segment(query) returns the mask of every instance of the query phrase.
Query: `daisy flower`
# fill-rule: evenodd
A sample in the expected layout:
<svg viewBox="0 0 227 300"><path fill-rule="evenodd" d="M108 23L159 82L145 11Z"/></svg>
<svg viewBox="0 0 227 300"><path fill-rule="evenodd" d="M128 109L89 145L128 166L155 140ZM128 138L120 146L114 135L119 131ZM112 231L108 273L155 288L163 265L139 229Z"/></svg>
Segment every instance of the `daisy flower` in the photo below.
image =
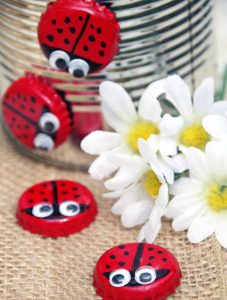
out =
<svg viewBox="0 0 227 300"><path fill-rule="evenodd" d="M187 147L191 146L203 150L208 142L211 140L210 134L204 129L202 120L206 115L213 114L223 114L227 109L227 101L214 102L214 83L212 78L205 79L195 92L192 101L189 89L185 82L177 75L166 77L165 84L165 90L167 99L175 108L179 114L176 118L168 114L164 116L160 125L160 128L162 139L160 143L160 151L165 155L176 155L178 147L182 145Z"/></svg>
<svg viewBox="0 0 227 300"><path fill-rule="evenodd" d="M81 148L86 152L93 155L98 155L98 158L90 166L89 172L92 177L96 179L102 179L107 177L119 169L116 165L110 162L108 158L111 153L128 153L129 155L138 153L137 140L140 138L148 139L152 135L159 135L159 124L161 120L161 116L162 110L157 97L163 93L163 80L159 80L149 85L143 94L140 100L137 112L131 98L125 90L117 83L107 81L102 83L100 86L101 104L103 114L107 124L116 132L100 131L95 131L85 137L81 143Z"/></svg>
<svg viewBox="0 0 227 300"><path fill-rule="evenodd" d="M203 122L203 126L206 130L212 137L215 140L227 140L227 120L226 116L214 115L209 115L204 118L202 124ZM224 113L227 115L227 112Z"/></svg>
<svg viewBox="0 0 227 300"><path fill-rule="evenodd" d="M130 228L139 225L145 224L140 231L138 238L139 241L146 240L150 243L154 241L161 227L161 218L165 212L165 209L168 202L168 187L167 183L174 183L174 172L181 172L182 166L180 156L176 161L174 169L171 164L168 164L154 148L152 142L152 138L150 138L146 141L143 139L139 139L138 146L141 156L135 154L130 156L123 154L116 153L111 155L110 161L119 167L119 169L115 176L105 182L105 187L112 191L103 195L110 198L119 198L119 199L112 208L113 213L121 216L121 222L126 228Z"/></svg>
<svg viewBox="0 0 227 300"><path fill-rule="evenodd" d="M173 219L172 227L177 231L188 230L187 236L190 242L194 243L198 243L215 233L217 239L224 248L227 248L227 236L226 232L227 228L227 142L210 141L205 148L205 152L202 151L193 147L185 148L187 147L182 148L189 167L189 177L179 179L171 188L171 192L175 195L169 203L166 214L166 216Z"/></svg>

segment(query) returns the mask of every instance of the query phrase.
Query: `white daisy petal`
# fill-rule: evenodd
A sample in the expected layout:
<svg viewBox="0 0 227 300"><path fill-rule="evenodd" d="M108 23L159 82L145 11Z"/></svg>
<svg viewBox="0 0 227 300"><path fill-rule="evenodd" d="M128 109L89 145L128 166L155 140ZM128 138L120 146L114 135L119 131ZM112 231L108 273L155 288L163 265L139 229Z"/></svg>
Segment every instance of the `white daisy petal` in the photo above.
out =
<svg viewBox="0 0 227 300"><path fill-rule="evenodd" d="M160 121L162 110L161 106L158 100L157 101L157 97L164 93L164 80L159 80L150 84L144 92L140 100L138 113L143 119L157 123Z"/></svg>
<svg viewBox="0 0 227 300"><path fill-rule="evenodd" d="M158 166L164 177L167 183L172 184L173 184L174 180L174 172L172 168L162 160L160 158Z"/></svg>
<svg viewBox="0 0 227 300"><path fill-rule="evenodd" d="M205 206L205 204L200 202L201 203L194 204L194 206L190 208L189 208L183 213L174 219L173 223L172 224L174 230L179 231L185 230L189 228L194 219L195 218L199 215Z"/></svg>
<svg viewBox="0 0 227 300"><path fill-rule="evenodd" d="M210 170L208 166L208 165L205 154L200 150L196 148L192 147L185 147L181 146L180 149L183 153L186 159L187 165L189 169L190 173L190 175L194 178L198 180L207 181L209 181L211 177Z"/></svg>
<svg viewBox="0 0 227 300"><path fill-rule="evenodd" d="M177 141L175 137L163 137L161 138L160 139L160 151L161 155L168 156L172 156L177 154Z"/></svg>
<svg viewBox="0 0 227 300"><path fill-rule="evenodd" d="M109 162L107 158L107 153L103 153L97 158L96 158L90 166L89 171L88 171L91 177L98 180L103 180L103 179L108 177L115 172L118 168L117 166Z"/></svg>
<svg viewBox="0 0 227 300"><path fill-rule="evenodd" d="M210 171L215 179L219 181L225 180L227 176L227 153L226 149L227 149L226 143L211 141L213 142L209 142L206 146L205 153Z"/></svg>
<svg viewBox="0 0 227 300"><path fill-rule="evenodd" d="M111 210L113 214L120 215L121 215L125 208L130 205L134 203L140 199L140 193L141 189L139 185L137 183L137 185L125 192L113 206Z"/></svg>
<svg viewBox="0 0 227 300"><path fill-rule="evenodd" d="M214 101L214 82L213 78L209 77L210 78L206 78L202 83L196 90L194 94L194 110L195 114L199 117L201 117L208 113Z"/></svg>
<svg viewBox="0 0 227 300"><path fill-rule="evenodd" d="M155 204L159 204L157 205L161 207L166 207L166 206L168 203L169 198L168 189L168 185L166 184L162 184L159 190L159 194L155 201Z"/></svg>
<svg viewBox="0 0 227 300"><path fill-rule="evenodd" d="M175 117L172 116L168 114L165 114L159 124L159 128L162 136L174 136L183 128L184 124L184 122L181 116Z"/></svg>
<svg viewBox="0 0 227 300"><path fill-rule="evenodd" d="M109 192L103 193L102 195L103 197L112 199L113 198L118 198L122 196L122 193L123 195L126 191L126 189L120 189L122 190L117 190Z"/></svg>
<svg viewBox="0 0 227 300"><path fill-rule="evenodd" d="M166 156L162 156L162 160L173 169L175 173L181 173L187 170L187 166L184 155L180 154L178 154L172 157Z"/></svg>
<svg viewBox="0 0 227 300"><path fill-rule="evenodd" d="M191 97L189 89L183 79L182 79L177 75L168 76L165 82L165 89L167 94L167 98L175 107L181 115L186 121L190 121L194 119L193 112Z"/></svg>
<svg viewBox="0 0 227 300"><path fill-rule="evenodd" d="M222 212L224 213L219 214L217 222L217 224L215 232L216 237L219 242L222 246L223 247L227 249L227 233L226 235L227 229L227 216L226 212Z"/></svg>
<svg viewBox="0 0 227 300"><path fill-rule="evenodd" d="M185 194L197 193L201 193L203 188L202 184L191 179L189 178L183 177L179 179L174 183L174 184L169 187L169 191L171 195L176 195L184 193Z"/></svg>
<svg viewBox="0 0 227 300"><path fill-rule="evenodd" d="M115 176L105 182L104 185L107 189L112 190L122 189L126 188L135 182L137 182L140 178L141 177L140 170L138 169L132 168L130 169L120 168L116 174L115 175Z"/></svg>
<svg viewBox="0 0 227 300"><path fill-rule="evenodd" d="M210 109L209 114L215 114L219 115L226 116L225 113L227 110L227 100L223 100L223 101L214 102Z"/></svg>
<svg viewBox="0 0 227 300"><path fill-rule="evenodd" d="M132 204L126 207L123 212L121 216L121 221L124 227L129 228L143 224L148 218L151 210L153 206L151 201L139 201L137 202Z"/></svg>
<svg viewBox="0 0 227 300"><path fill-rule="evenodd" d="M219 115L209 115L205 117L204 117L202 121L203 126L207 132L211 135L216 139L218 139L227 138L227 120L226 118Z"/></svg>
<svg viewBox="0 0 227 300"><path fill-rule="evenodd" d="M194 243L198 243L204 240L210 236L211 236L214 231L216 226L217 217L218 216L207 209L200 215L195 219L193 221L189 228L188 233L187 235L190 242Z"/></svg>
<svg viewBox="0 0 227 300"><path fill-rule="evenodd" d="M109 156L109 160L115 164L121 167L130 168L134 167L136 168L140 168L142 173L147 167L147 166L143 159L138 155L127 154L123 153L116 153L111 152Z"/></svg>
<svg viewBox="0 0 227 300"><path fill-rule="evenodd" d="M147 223L149 222L146 223L144 224L139 232L138 236L137 237L137 241L139 242L143 242L145 239L145 228L149 225Z"/></svg>
<svg viewBox="0 0 227 300"><path fill-rule="evenodd" d="M137 119L137 114L135 110L135 108L130 96L128 94L121 85L118 84L113 82L108 81L104 81L100 86L100 94L102 98L102 107L106 107L112 114L113 115L121 121L125 121L123 122L129 124L133 124ZM109 120L109 115L105 115L107 121L109 124L110 118Z"/></svg>
<svg viewBox="0 0 227 300"><path fill-rule="evenodd" d="M145 161L146 162L152 162L150 161L157 163L157 156L155 152L153 151L151 146L149 142L141 138L139 138L138 141L138 148L140 153L142 157Z"/></svg>
<svg viewBox="0 0 227 300"><path fill-rule="evenodd" d="M82 150L86 152L87 153L94 155L98 155L111 150L115 147L121 144L123 140L123 138L121 134L113 132L101 131L94 131L85 137L82 141L80 145Z"/></svg>
<svg viewBox="0 0 227 300"><path fill-rule="evenodd" d="M180 194L174 197L169 203L167 207L166 213L166 217L171 218L176 218L180 216L185 212L189 210L190 210L190 208L198 204L200 204L204 202L203 196L202 198L201 195L195 192L193 194L192 190L190 194L184 193L185 194Z"/></svg>

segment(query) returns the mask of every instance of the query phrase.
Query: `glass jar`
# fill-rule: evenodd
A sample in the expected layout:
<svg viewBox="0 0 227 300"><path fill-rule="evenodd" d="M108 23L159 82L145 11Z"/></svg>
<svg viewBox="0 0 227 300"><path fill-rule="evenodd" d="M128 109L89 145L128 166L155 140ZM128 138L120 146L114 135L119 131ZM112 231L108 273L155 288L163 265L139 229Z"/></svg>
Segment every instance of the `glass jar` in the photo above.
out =
<svg viewBox="0 0 227 300"><path fill-rule="evenodd" d="M19 150L33 158L64 167L86 170L90 160L88 156L81 152L76 141L91 131L102 127L102 120L100 112L98 89L101 82L107 79L121 83L127 90L136 102L147 85L153 81L172 73L177 73L187 80L193 90L203 77L211 75L215 69L211 58L213 54L212 41L212 0L184 0L180 1L170 0L112 0L99 0L100 4L108 5L116 15L120 28L121 40L119 53L111 63L101 72L82 79L76 79L67 73L58 72L48 67L48 63L41 51L37 39L37 26L41 14L46 8L48 0L9 0L0 2L0 48L1 70L1 93L12 81L21 76L26 72L37 74L51 79L55 88L66 94L67 101L71 102L75 123L72 135L63 145L50 152L45 152L26 148L16 141L5 127L7 134L17 146Z"/></svg>

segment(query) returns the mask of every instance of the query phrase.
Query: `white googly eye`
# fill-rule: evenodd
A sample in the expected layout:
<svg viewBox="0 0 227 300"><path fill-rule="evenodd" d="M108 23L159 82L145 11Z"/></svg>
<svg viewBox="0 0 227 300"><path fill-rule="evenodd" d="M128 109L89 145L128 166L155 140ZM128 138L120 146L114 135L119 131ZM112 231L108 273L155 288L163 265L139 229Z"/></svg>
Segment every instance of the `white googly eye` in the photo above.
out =
<svg viewBox="0 0 227 300"><path fill-rule="evenodd" d="M39 121L39 125L42 130L47 133L53 133L57 131L59 129L60 125L59 119L53 114L48 112L42 115Z"/></svg>
<svg viewBox="0 0 227 300"><path fill-rule="evenodd" d="M113 271L110 275L109 280L110 284L114 287L121 287L126 285L130 282L131 278L131 276L128 270L124 269L119 269L115 271Z"/></svg>
<svg viewBox="0 0 227 300"><path fill-rule="evenodd" d="M67 69L70 59L69 55L65 52L60 50L55 50L57 51L52 52L49 57L49 64L54 68L60 69L63 70Z"/></svg>
<svg viewBox="0 0 227 300"><path fill-rule="evenodd" d="M80 208L79 204L73 201L66 201L62 203L61 204L59 208L60 213L65 216L74 216L79 214L80 212Z"/></svg>
<svg viewBox="0 0 227 300"><path fill-rule="evenodd" d="M43 204L38 204L34 206L32 210L32 214L36 217L41 218L45 218L51 215L52 215L53 211L54 211L52 205L51 205L47 203L41 203Z"/></svg>
<svg viewBox="0 0 227 300"><path fill-rule="evenodd" d="M71 61L70 62L68 68L70 75L71 73L74 77L81 78L87 76L88 73L90 68L88 64L85 60L79 59L75 59Z"/></svg>
<svg viewBox="0 0 227 300"><path fill-rule="evenodd" d="M150 284L156 280L156 273L154 269L150 267L143 267L139 269L135 272L135 278L136 282L142 285Z"/></svg>
<svg viewBox="0 0 227 300"><path fill-rule="evenodd" d="M54 142L52 138L47 135L43 133L38 133L40 134L37 134L34 140L35 149L36 148L41 149L47 151L49 151L53 149L54 147Z"/></svg>

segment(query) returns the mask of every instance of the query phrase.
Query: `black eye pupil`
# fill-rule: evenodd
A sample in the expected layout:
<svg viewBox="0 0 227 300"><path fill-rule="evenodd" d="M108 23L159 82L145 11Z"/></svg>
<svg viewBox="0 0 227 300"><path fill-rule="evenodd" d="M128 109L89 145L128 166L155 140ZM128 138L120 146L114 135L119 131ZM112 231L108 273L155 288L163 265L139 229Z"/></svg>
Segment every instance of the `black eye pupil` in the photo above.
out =
<svg viewBox="0 0 227 300"><path fill-rule="evenodd" d="M116 274L118 275L113 276L112 280L114 284L122 284L124 280L124 276L120 274Z"/></svg>
<svg viewBox="0 0 227 300"><path fill-rule="evenodd" d="M66 69L67 68L67 64L65 60L61 58L58 58L56 61L56 67L60 69Z"/></svg>
<svg viewBox="0 0 227 300"><path fill-rule="evenodd" d="M49 212L51 209L51 207L49 206L43 206L40 208L40 212Z"/></svg>
<svg viewBox="0 0 227 300"><path fill-rule="evenodd" d="M75 69L73 72L73 75L78 78L80 78L84 77L84 73L83 70L79 69Z"/></svg>
<svg viewBox="0 0 227 300"><path fill-rule="evenodd" d="M55 127L53 123L49 121L48 120L45 124L44 129L46 132L52 132L53 131Z"/></svg>
<svg viewBox="0 0 227 300"><path fill-rule="evenodd" d="M78 207L77 206L73 204L69 204L67 207L67 210L71 212L77 212L78 211Z"/></svg>
<svg viewBox="0 0 227 300"><path fill-rule="evenodd" d="M150 273L146 272L147 273L142 273L139 278L140 278L140 281L145 283L151 281L152 279L152 275Z"/></svg>

